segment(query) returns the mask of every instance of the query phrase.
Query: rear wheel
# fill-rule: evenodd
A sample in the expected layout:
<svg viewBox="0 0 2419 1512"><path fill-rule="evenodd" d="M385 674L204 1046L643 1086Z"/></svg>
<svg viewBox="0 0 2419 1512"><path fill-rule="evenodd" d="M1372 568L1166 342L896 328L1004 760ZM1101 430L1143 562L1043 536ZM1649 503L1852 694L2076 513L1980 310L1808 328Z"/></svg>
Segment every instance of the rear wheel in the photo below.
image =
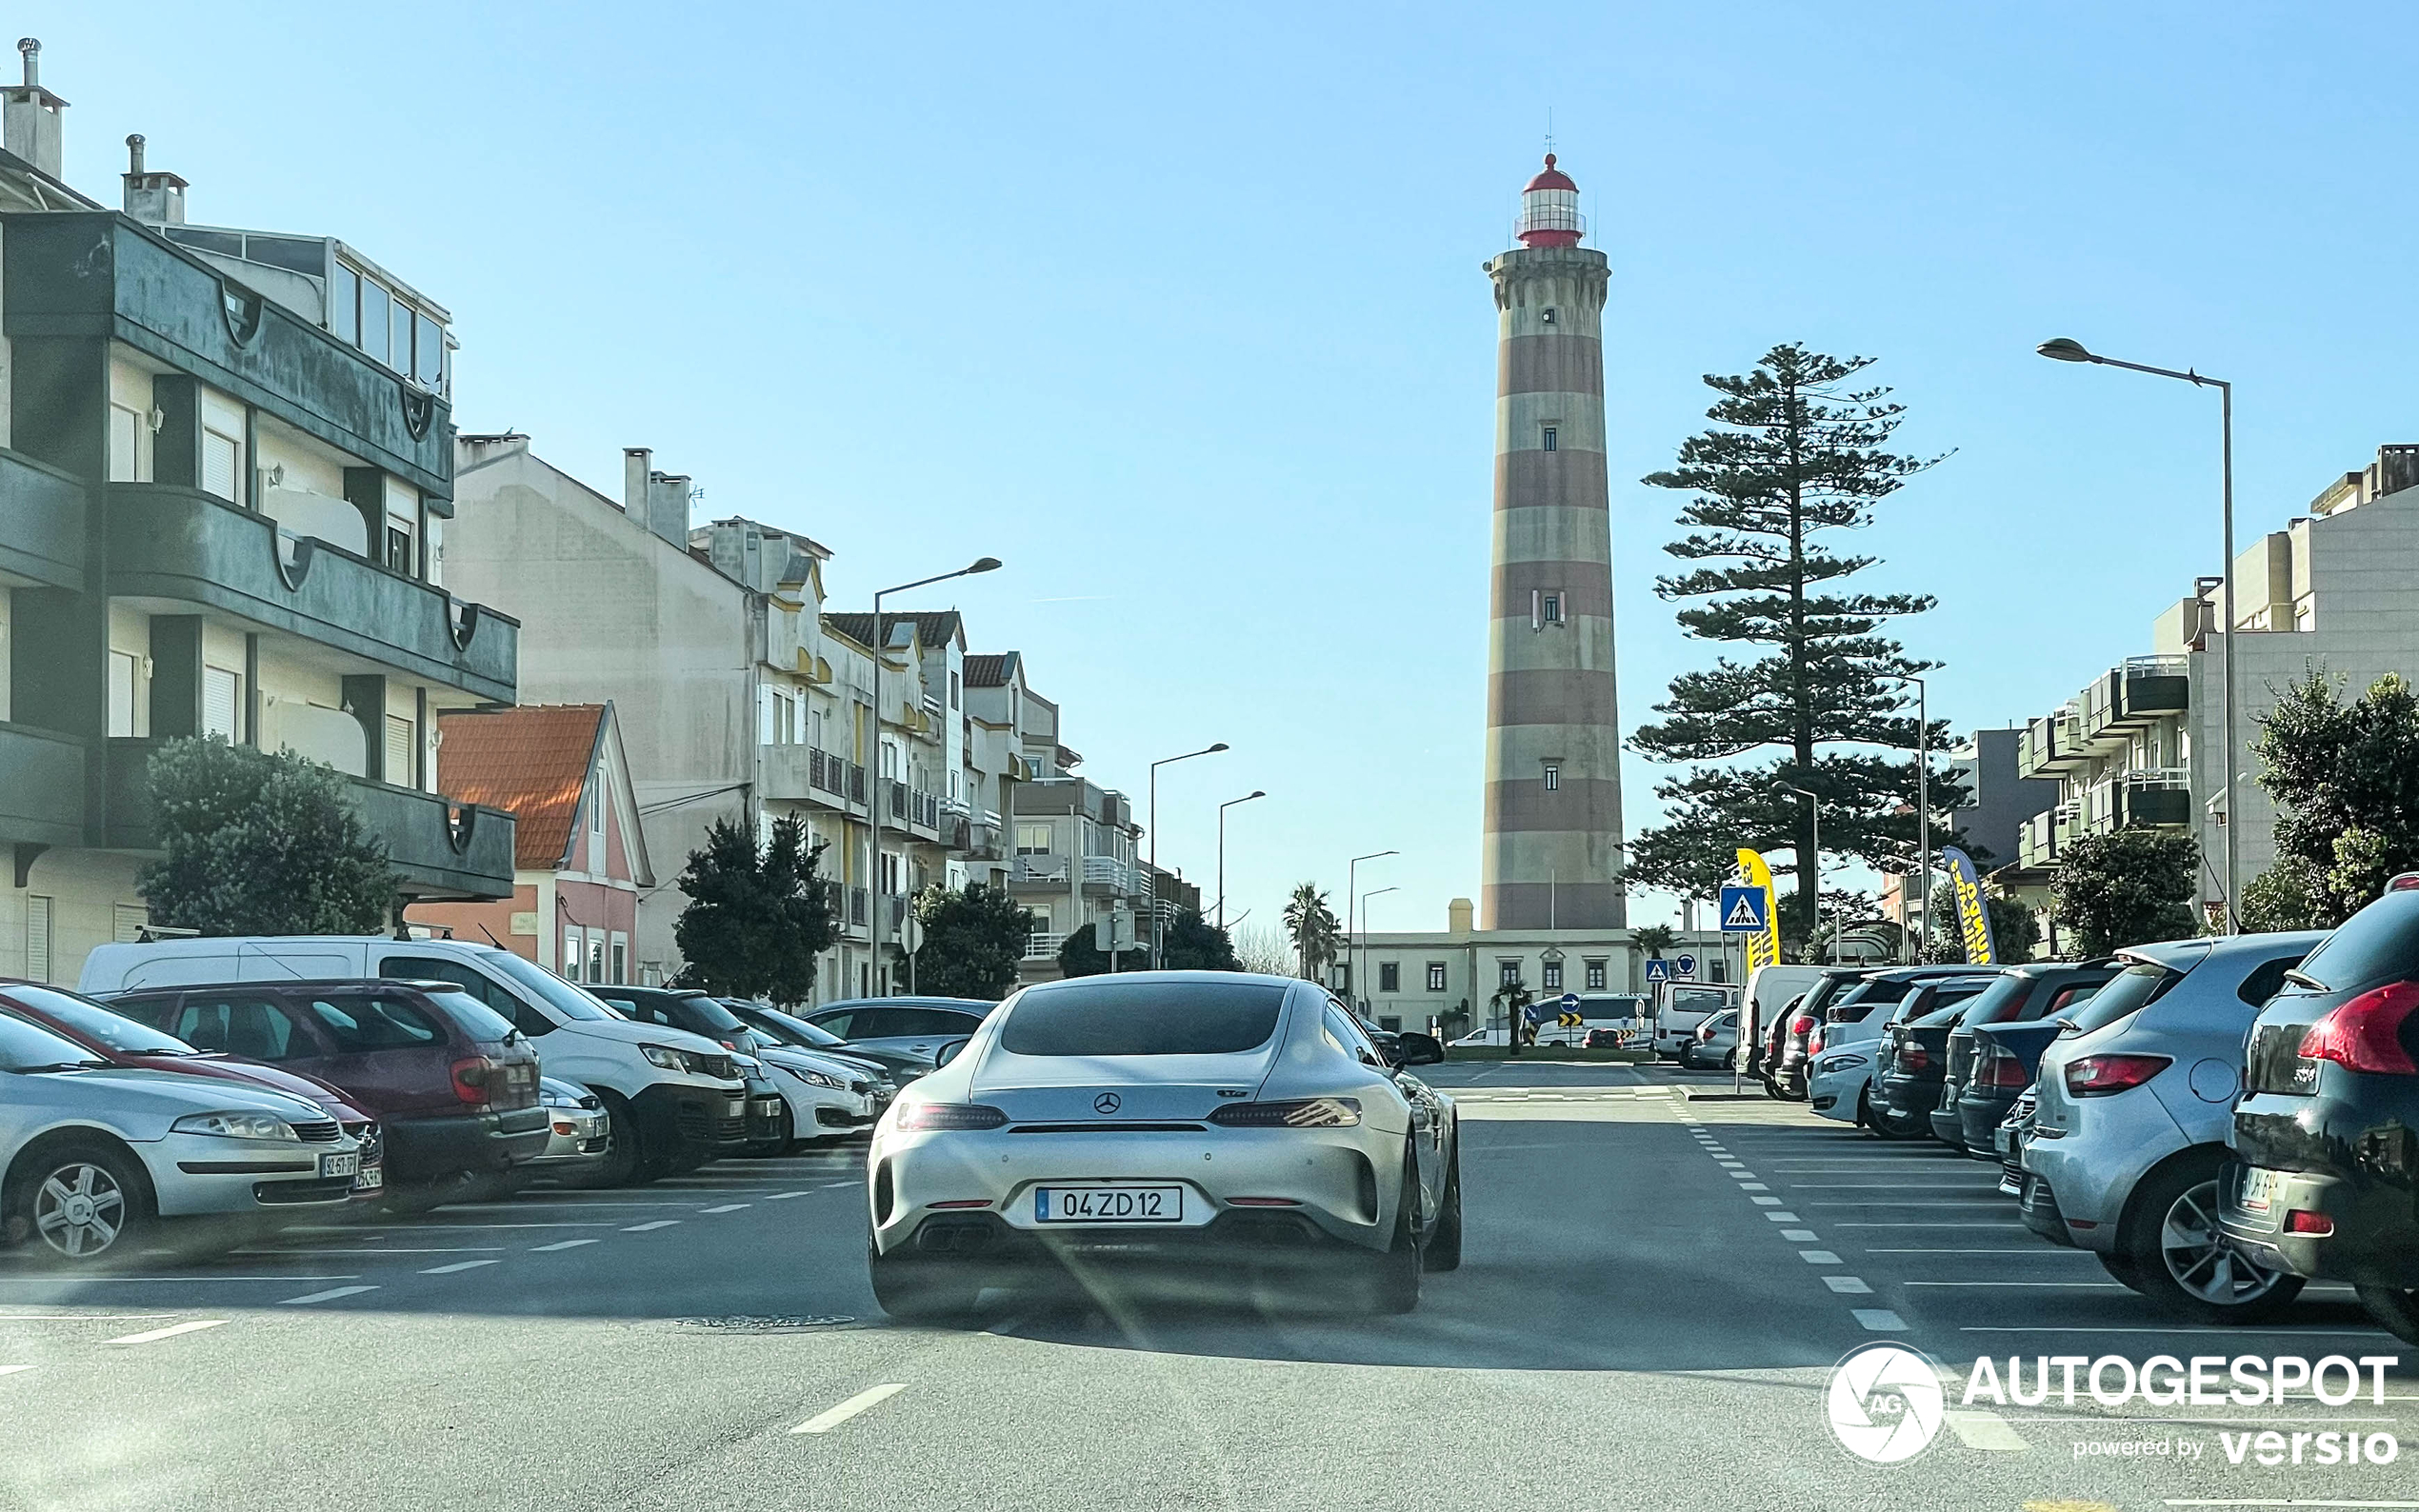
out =
<svg viewBox="0 0 2419 1512"><path fill-rule="evenodd" d="M2151 1173L2135 1198L2117 1248L2136 1271L2145 1296L2176 1315L2223 1323L2248 1323L2275 1316L2300 1295L2305 1279L2253 1263L2225 1239L2219 1227L2221 1155L2211 1154L2171 1164Z"/></svg>
<svg viewBox="0 0 2419 1512"><path fill-rule="evenodd" d="M2374 1286L2360 1286L2355 1289L2364 1306L2378 1323L2406 1342L2419 1344L2419 1290Z"/></svg>
<svg viewBox="0 0 2419 1512"><path fill-rule="evenodd" d="M1421 1237L1418 1214L1420 1192L1414 1158L1407 1149L1393 1238L1387 1250L1371 1259L1369 1267L1370 1303L1373 1311L1389 1314L1407 1314L1416 1308L1420 1297L1422 1266Z"/></svg>
<svg viewBox="0 0 2419 1512"><path fill-rule="evenodd" d="M1450 1154L1440 1214L1424 1245L1424 1265L1428 1271L1444 1272L1457 1270L1462 1261L1463 1208L1457 1137Z"/></svg>
<svg viewBox="0 0 2419 1512"><path fill-rule="evenodd" d="M972 1312L982 1291L982 1278L961 1264L910 1255L884 1255L869 1242L868 1273L876 1301L885 1312L903 1321L936 1321L961 1316Z"/></svg>

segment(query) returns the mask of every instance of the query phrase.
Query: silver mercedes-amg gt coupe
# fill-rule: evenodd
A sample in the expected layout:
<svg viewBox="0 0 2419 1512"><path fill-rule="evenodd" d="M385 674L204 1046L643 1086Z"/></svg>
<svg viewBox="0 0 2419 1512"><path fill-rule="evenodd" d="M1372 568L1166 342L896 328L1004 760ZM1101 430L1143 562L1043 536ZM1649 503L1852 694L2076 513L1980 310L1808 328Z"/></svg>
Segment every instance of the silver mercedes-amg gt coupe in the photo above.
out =
<svg viewBox="0 0 2419 1512"><path fill-rule="evenodd" d="M1463 1227L1455 1104L1401 1067L1444 1059L1433 1037L1404 1032L1389 1059L1348 1008L1314 983L1229 972L1146 972L1098 976L1033 985L1012 995L943 1066L910 1084L877 1125L869 1157L870 1269L877 1301L901 1318L969 1311L982 1289L1095 1260L1204 1260L1349 1272L1377 1310L1405 1313L1418 1303L1421 1272L1458 1266Z"/></svg>

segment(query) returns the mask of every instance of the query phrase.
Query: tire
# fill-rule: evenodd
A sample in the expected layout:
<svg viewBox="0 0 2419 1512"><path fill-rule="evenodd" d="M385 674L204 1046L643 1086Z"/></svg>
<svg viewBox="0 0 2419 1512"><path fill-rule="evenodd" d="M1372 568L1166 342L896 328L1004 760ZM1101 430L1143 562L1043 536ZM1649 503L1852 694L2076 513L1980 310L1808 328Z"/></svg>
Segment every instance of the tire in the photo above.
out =
<svg viewBox="0 0 2419 1512"><path fill-rule="evenodd" d="M567 1187L593 1189L634 1184L639 1179L641 1143L634 1115L626 1101L605 1088L591 1088L603 1103L609 1117L610 1144L602 1163L589 1173L565 1179L562 1184Z"/></svg>
<svg viewBox="0 0 2419 1512"><path fill-rule="evenodd" d="M2419 1343L2419 1290L2363 1285L2355 1288L2361 1303L2379 1324L2407 1343Z"/></svg>
<svg viewBox="0 0 2419 1512"><path fill-rule="evenodd" d="M2110 1277L2137 1293L2148 1292L2138 1268L2130 1258L2114 1254L2094 1252L2096 1258Z"/></svg>
<svg viewBox="0 0 2419 1512"><path fill-rule="evenodd" d="M1456 1137L1449 1158L1447 1180L1440 1214L1429 1236L1423 1250L1423 1267L1429 1272L1449 1272L1459 1268L1462 1261L1463 1209L1458 1141Z"/></svg>
<svg viewBox="0 0 2419 1512"><path fill-rule="evenodd" d="M2137 1273L2142 1293L2163 1310L2183 1318L2227 1324L2249 1323L2272 1318L2289 1306L2306 1285L2305 1278L2256 1267L2224 1243L2217 1230L2223 1154L2198 1155L2154 1169L2131 1197L2117 1250Z"/></svg>
<svg viewBox="0 0 2419 1512"><path fill-rule="evenodd" d="M96 1139L56 1142L21 1163L6 1200L9 1231L23 1234L28 1248L52 1264L96 1269L135 1256L157 1225L156 1205L139 1162L123 1149Z"/></svg>
<svg viewBox="0 0 2419 1512"><path fill-rule="evenodd" d="M1396 1224L1389 1248L1369 1261L1369 1306L1374 1313L1397 1315L1410 1313L1419 1303L1423 1261L1420 1224L1415 1213L1421 1201L1415 1160L1407 1148Z"/></svg>
<svg viewBox="0 0 2419 1512"><path fill-rule="evenodd" d="M883 1255L868 1242L868 1275L877 1303L887 1314L905 1322L943 1321L973 1312L982 1289L982 1275L961 1264L915 1257Z"/></svg>
<svg viewBox="0 0 2419 1512"><path fill-rule="evenodd" d="M1930 1136L1928 1120L1917 1114L1917 1121L1910 1123L1894 1123L1887 1112L1871 1102L1869 1088L1860 1095L1862 1110L1868 1115L1867 1127L1878 1137L1889 1142L1907 1142Z"/></svg>

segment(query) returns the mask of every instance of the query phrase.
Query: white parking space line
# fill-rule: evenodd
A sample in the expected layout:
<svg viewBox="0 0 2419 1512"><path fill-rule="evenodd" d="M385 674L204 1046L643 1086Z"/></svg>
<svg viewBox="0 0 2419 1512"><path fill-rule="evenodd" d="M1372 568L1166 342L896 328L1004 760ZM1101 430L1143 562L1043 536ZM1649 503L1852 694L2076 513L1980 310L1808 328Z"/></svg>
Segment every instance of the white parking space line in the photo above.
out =
<svg viewBox="0 0 2419 1512"><path fill-rule="evenodd" d="M1834 1226L1843 1228L1893 1229L1989 1229L2025 1230L2025 1224L2020 1221L1975 1222L1889 1222L1886 1223L1835 1221Z"/></svg>
<svg viewBox="0 0 2419 1512"><path fill-rule="evenodd" d="M780 1201L809 1195L811 1189L807 1189L771 1194L764 1200L769 1201Z"/></svg>
<svg viewBox="0 0 2419 1512"><path fill-rule="evenodd" d="M312 1304L373 1291L381 1288L373 1284L357 1284L328 1289L284 1300L278 1304L290 1306Z"/></svg>
<svg viewBox="0 0 2419 1512"><path fill-rule="evenodd" d="M640 1233L652 1231L670 1226L675 1226L679 1221L675 1220L658 1220L625 1227L622 1231L629 1233Z"/></svg>
<svg viewBox="0 0 2419 1512"><path fill-rule="evenodd" d="M709 1207L700 1210L705 1214L721 1214L744 1209L753 1204L746 1203L735 1203Z"/></svg>
<svg viewBox="0 0 2419 1512"><path fill-rule="evenodd" d="M549 1253L559 1252L581 1246L593 1244L601 1242L594 1239L582 1238L560 1241L532 1247L530 1253Z"/></svg>
<svg viewBox="0 0 2419 1512"><path fill-rule="evenodd" d="M172 1312L150 1313L72 1314L0 1314L0 1323L14 1322L112 1322L142 1321L177 1316Z"/></svg>
<svg viewBox="0 0 2419 1512"><path fill-rule="evenodd" d="M1801 1258L1809 1264L1829 1265L1842 1263L1840 1258L1835 1252L1819 1249L1800 1250Z"/></svg>
<svg viewBox="0 0 2419 1512"><path fill-rule="evenodd" d="M905 1383L887 1383L874 1386L861 1392L790 1430L791 1434L823 1434L905 1389Z"/></svg>
<svg viewBox="0 0 2419 1512"><path fill-rule="evenodd" d="M845 1182L830 1184L815 1188L817 1192L862 1186L863 1184L859 1181Z"/></svg>
<svg viewBox="0 0 2419 1512"><path fill-rule="evenodd" d="M269 1283L359 1280L357 1274L334 1275L306 1274L255 1274L257 1275L170 1276L136 1277L101 1275L79 1276L75 1278L76 1284L90 1284L95 1283Z"/></svg>
<svg viewBox="0 0 2419 1512"><path fill-rule="evenodd" d="M1792 1229L1782 1231L1781 1236L1786 1242L1796 1243L1813 1243L1817 1238L1816 1232L1809 1229Z"/></svg>
<svg viewBox="0 0 2419 1512"><path fill-rule="evenodd" d="M443 1275L453 1274L479 1267L497 1264L499 1261L490 1259L461 1262L424 1269L420 1273L426 1275Z"/></svg>
<svg viewBox="0 0 2419 1512"><path fill-rule="evenodd" d="M35 1366L29 1364L0 1364L0 1376L15 1374L33 1370Z"/></svg>
<svg viewBox="0 0 2419 1512"><path fill-rule="evenodd" d="M307 1248L272 1249L240 1249L228 1252L231 1254L259 1257L271 1256L294 1257L322 1255L336 1256L435 1254L490 1252L501 1250L503 1246L362 1247L313 1247Z"/></svg>
<svg viewBox="0 0 2419 1512"><path fill-rule="evenodd" d="M2006 1246L1974 1248L1894 1247L1864 1246L1864 1252L1870 1254L1989 1255L2020 1258L2090 1258L2093 1252L2044 1243L2033 1249Z"/></svg>
<svg viewBox="0 0 2419 1512"><path fill-rule="evenodd" d="M2382 1329L2259 1328L2228 1326L2207 1327L2177 1327L2049 1325L1964 1325L1959 1331L1986 1333L2134 1334L2169 1335L2178 1333L2271 1337L2350 1337L2379 1339L2390 1337Z"/></svg>
<svg viewBox="0 0 2419 1512"><path fill-rule="evenodd" d="M1803 1190L1840 1190L1871 1189L1900 1191L1943 1190L1969 1191L1992 1189L1989 1183L1958 1184L1888 1183L1826 1184L1789 1183L1793 1188Z"/></svg>
<svg viewBox="0 0 2419 1512"><path fill-rule="evenodd" d="M1973 1281L1932 1281L1917 1280L1904 1283L1908 1286L1975 1289L2095 1289L2129 1290L2115 1282L2045 1282L1990 1280Z"/></svg>
<svg viewBox="0 0 2419 1512"><path fill-rule="evenodd" d="M1959 1208L1982 1207L2004 1209L2009 1204L2008 1199L1992 1198L1974 1200L1913 1200L1901 1202L1891 1201L1829 1201L1813 1203L1807 1205L1828 1208Z"/></svg>
<svg viewBox="0 0 2419 1512"><path fill-rule="evenodd" d="M2030 1446L2004 1419L1988 1412L1951 1410L1944 1414L1948 1424L1966 1447L1994 1452L2027 1452Z"/></svg>
<svg viewBox="0 0 2419 1512"><path fill-rule="evenodd" d="M1869 1308L1852 1309L1852 1313L1859 1324L1869 1331L1888 1332L1904 1332L1908 1326L1902 1318L1892 1310Z"/></svg>
<svg viewBox="0 0 2419 1512"><path fill-rule="evenodd" d="M110 1345L139 1345L221 1326L232 1320L226 1319L190 1321L153 1330L120 1337L104 1342Z"/></svg>

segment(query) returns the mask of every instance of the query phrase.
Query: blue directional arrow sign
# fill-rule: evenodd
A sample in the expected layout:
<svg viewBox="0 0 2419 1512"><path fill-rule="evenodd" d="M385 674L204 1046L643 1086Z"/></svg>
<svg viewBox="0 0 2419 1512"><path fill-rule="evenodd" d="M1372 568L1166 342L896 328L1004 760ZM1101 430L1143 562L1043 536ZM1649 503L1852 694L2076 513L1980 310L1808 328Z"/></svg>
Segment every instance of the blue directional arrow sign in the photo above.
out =
<svg viewBox="0 0 2419 1512"><path fill-rule="evenodd" d="M1697 958L1692 954L1684 952L1675 958L1674 965L1676 976L1682 979L1691 979L1695 976L1697 967Z"/></svg>
<svg viewBox="0 0 2419 1512"><path fill-rule="evenodd" d="M1645 973L1647 981L1650 984L1661 983L1669 980L1671 974L1670 963L1661 958L1651 958L1646 963Z"/></svg>
<svg viewBox="0 0 2419 1512"><path fill-rule="evenodd" d="M1720 889L1719 907L1722 930L1727 933L1761 934L1768 930L1767 893L1762 887L1725 886Z"/></svg>
<svg viewBox="0 0 2419 1512"><path fill-rule="evenodd" d="M1577 994L1573 992L1565 992L1559 999L1559 1008L1565 1012L1576 1012L1581 1005Z"/></svg>

